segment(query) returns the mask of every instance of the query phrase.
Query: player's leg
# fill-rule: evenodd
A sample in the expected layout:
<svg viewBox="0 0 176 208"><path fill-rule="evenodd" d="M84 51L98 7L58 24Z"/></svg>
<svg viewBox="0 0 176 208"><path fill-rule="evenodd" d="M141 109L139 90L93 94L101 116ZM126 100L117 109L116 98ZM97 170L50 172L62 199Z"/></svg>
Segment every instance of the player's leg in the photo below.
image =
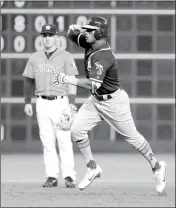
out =
<svg viewBox="0 0 176 208"><path fill-rule="evenodd" d="M76 183L75 184L76 177L76 173L74 168L75 168L74 158L72 142L71 137L71 131L65 131L57 129L56 130L56 134L58 143L60 159L61 163L62 174L64 179L65 179L65 183L66 187L70 188L74 188Z"/></svg>
<svg viewBox="0 0 176 208"><path fill-rule="evenodd" d="M63 131L58 129L57 124L63 111L69 105L69 101L67 96L64 96L64 97L53 100L50 105L50 117L52 120L55 132L56 137L57 137L59 152L61 165L62 173L63 177L65 178L66 186L69 185L69 187L71 187L75 186L76 172L75 174L74 165L74 158L72 146L71 136L71 132L67 131Z"/></svg>
<svg viewBox="0 0 176 208"><path fill-rule="evenodd" d="M74 141L75 141L83 155L87 163L91 160L94 160L90 146L88 135L88 132L96 126L98 122L99 122L102 120L93 104L92 99L92 95L81 107L78 112L74 121L73 122L71 129L72 137Z"/></svg>
<svg viewBox="0 0 176 208"><path fill-rule="evenodd" d="M91 96L81 107L78 112L74 121L71 128L72 136L73 140L75 141L84 157L87 164L87 172L85 176L81 182L78 187L82 190L83 189L90 185L94 179L98 177L102 174L102 170L99 165L97 165L92 154L88 136L88 132L94 127L102 120L97 111L93 103L93 97Z"/></svg>
<svg viewBox="0 0 176 208"><path fill-rule="evenodd" d="M46 187L50 187L57 186L57 181L59 170L58 156L57 155L55 145L56 140L52 122L47 114L47 106L45 106L45 102L39 98L40 99L37 99L36 109L37 113L37 119L39 127L39 133L40 137L43 147L43 154L45 169L45 171L47 179L46 183L42 186Z"/></svg>
<svg viewBox="0 0 176 208"><path fill-rule="evenodd" d="M154 154L150 146L150 145L144 137L140 134L136 128L131 112L130 105L130 103L128 95L124 90L118 90L113 98L109 100L103 104L103 109L97 102L97 106L100 110L100 113L103 115L105 120L112 126L122 135L123 135L125 140L129 143L143 155L147 160L149 162L154 173L157 181L157 186L156 188L158 192L162 192L165 186L165 181L163 183L162 180L165 180L165 163L161 162L159 163ZM110 107L111 111L108 111Z"/></svg>

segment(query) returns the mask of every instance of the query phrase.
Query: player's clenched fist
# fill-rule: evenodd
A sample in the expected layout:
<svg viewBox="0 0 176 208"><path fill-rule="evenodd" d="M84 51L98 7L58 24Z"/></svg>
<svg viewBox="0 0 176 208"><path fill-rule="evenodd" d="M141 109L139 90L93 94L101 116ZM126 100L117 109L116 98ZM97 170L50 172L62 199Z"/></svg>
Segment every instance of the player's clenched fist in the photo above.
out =
<svg viewBox="0 0 176 208"><path fill-rule="evenodd" d="M74 30L80 30L78 31L82 30L81 27L82 26L72 24L72 25L69 26L69 29Z"/></svg>
<svg viewBox="0 0 176 208"><path fill-rule="evenodd" d="M32 104L25 104L24 111L26 115L31 116L33 115L33 111Z"/></svg>
<svg viewBox="0 0 176 208"><path fill-rule="evenodd" d="M67 34L67 35L70 39L73 35L74 37L76 33L77 35L81 33L84 33L85 31L85 29L82 29L81 26L72 24L71 26L70 24Z"/></svg>
<svg viewBox="0 0 176 208"><path fill-rule="evenodd" d="M68 34L69 33L72 31L72 32L76 31L74 32L79 32L84 33L85 31L85 29L82 29L80 25L75 25L73 24L69 26Z"/></svg>

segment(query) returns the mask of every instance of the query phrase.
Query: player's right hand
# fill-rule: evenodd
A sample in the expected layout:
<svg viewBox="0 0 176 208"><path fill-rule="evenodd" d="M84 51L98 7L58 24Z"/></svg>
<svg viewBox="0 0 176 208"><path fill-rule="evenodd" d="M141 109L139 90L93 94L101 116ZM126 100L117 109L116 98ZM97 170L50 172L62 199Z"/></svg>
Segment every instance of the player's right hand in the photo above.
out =
<svg viewBox="0 0 176 208"><path fill-rule="evenodd" d="M33 115L33 111L32 104L25 104L24 111L26 115L31 116Z"/></svg>

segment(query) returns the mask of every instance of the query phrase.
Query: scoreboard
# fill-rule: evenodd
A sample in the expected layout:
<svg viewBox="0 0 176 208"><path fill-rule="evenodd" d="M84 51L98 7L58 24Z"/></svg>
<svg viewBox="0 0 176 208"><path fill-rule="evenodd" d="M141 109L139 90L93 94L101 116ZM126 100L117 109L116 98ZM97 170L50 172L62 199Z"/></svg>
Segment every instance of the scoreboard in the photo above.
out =
<svg viewBox="0 0 176 208"><path fill-rule="evenodd" d="M87 21L88 15L80 14L78 13L74 14L70 14L69 10L73 9L65 9L67 11L61 13L61 4L64 9L64 3L65 2L59 1L14 1L4 2L6 1L1 1L2 12L1 21L2 25L1 48L2 53L31 53L42 48L40 36L41 29L42 25L48 23L55 24L57 27L59 35L58 38L58 47L68 50L72 53L79 52L79 47L67 40L66 34L70 24L75 24L84 25ZM72 5L72 2L68 2L66 8ZM105 17L110 21L110 15L105 15ZM53 9L57 8L55 14L53 14ZM6 11L8 12L3 12L3 10Z"/></svg>
<svg viewBox="0 0 176 208"><path fill-rule="evenodd" d="M58 40L58 47L64 48L72 53L77 53L82 52L82 50L66 38L66 34L70 24L76 24L83 25L87 23L87 17L99 15L105 17L109 23L109 41L115 53L163 53L174 53L174 17L172 8L174 2L169 1L164 4L161 2L142 2L144 3L128 1L102 1L104 2L96 1L15 1L1 1L1 28L2 32L1 37L1 52L6 53L30 53L34 52L42 47L40 37L41 25L48 23L56 24L59 33ZM155 42L156 37L158 41Z"/></svg>
<svg viewBox="0 0 176 208"><path fill-rule="evenodd" d="M70 24L74 24L85 25L89 17L96 16L102 16L108 20L109 26L109 33L108 40L114 52L118 62L119 68L119 75L121 84L128 93L131 99L134 119L144 135L150 138L170 138L172 142L175 138L174 133L174 114L175 110L174 105L175 87L174 89L175 77L175 1L109 1L64 1L60 0L37 1L20 0L16 1L1 1L1 19L0 23L1 31L1 100L2 104L1 111L1 120L4 126L4 132L9 141L16 140L20 138L39 138L36 135L36 119L34 118L29 122L21 112L23 112L23 79L22 74L27 61L31 53L42 48L42 44L40 38L40 33L42 25L47 23L56 24L58 31L58 38L57 45L73 54L80 74L84 74L83 54L84 50L73 43L67 38L67 32ZM79 106L82 102L82 98L88 97L88 91L78 88L78 99L80 98ZM119 139L111 129L105 132L109 132L111 140ZM106 128L103 124L100 128Z"/></svg>

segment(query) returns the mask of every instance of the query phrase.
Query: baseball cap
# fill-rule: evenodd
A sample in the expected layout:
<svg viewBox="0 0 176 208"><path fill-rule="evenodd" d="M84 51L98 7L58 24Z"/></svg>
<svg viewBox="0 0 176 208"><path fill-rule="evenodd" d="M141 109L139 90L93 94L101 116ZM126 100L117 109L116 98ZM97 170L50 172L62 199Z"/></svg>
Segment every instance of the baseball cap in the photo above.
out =
<svg viewBox="0 0 176 208"><path fill-rule="evenodd" d="M56 35L57 33L57 29L55 25L50 24L46 24L42 26L42 30L40 34L48 33Z"/></svg>

